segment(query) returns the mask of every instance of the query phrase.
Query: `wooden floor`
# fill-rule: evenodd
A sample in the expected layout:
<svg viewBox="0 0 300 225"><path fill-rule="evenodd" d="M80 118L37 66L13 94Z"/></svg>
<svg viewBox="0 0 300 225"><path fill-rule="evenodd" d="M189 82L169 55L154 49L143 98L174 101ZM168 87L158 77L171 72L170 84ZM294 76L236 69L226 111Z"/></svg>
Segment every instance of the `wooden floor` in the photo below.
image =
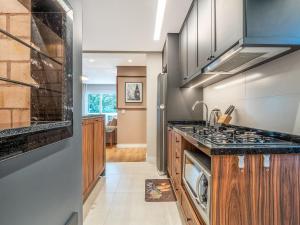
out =
<svg viewBox="0 0 300 225"><path fill-rule="evenodd" d="M119 149L114 146L112 148L108 146L106 148L106 161L109 162L145 162L146 160L146 149L144 148L137 148L123 149Z"/></svg>

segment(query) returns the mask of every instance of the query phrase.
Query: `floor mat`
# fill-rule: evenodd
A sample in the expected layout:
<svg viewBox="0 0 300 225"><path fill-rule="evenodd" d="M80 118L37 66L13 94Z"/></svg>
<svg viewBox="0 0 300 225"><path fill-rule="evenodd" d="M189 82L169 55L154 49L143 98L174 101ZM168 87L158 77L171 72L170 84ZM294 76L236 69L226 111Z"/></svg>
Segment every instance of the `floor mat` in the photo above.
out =
<svg viewBox="0 0 300 225"><path fill-rule="evenodd" d="M145 201L148 202L169 202L176 201L176 197L175 197L173 189L171 183L169 179L147 179L145 182Z"/></svg>

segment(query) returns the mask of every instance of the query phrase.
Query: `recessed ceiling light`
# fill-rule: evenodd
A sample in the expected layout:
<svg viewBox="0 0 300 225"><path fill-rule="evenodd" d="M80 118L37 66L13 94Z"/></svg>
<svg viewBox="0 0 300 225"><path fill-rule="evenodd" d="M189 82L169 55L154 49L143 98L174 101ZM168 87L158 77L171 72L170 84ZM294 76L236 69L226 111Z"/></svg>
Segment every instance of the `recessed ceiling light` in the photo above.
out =
<svg viewBox="0 0 300 225"><path fill-rule="evenodd" d="M168 0L158 0L157 10L156 15L155 29L154 36L154 40L156 41L160 40L161 33L164 17L166 5L166 1Z"/></svg>
<svg viewBox="0 0 300 225"><path fill-rule="evenodd" d="M89 59L90 64L91 63L94 63L95 61L95 59Z"/></svg>
<svg viewBox="0 0 300 225"><path fill-rule="evenodd" d="M88 81L89 80L88 77L84 76L81 76L81 80L84 81Z"/></svg>
<svg viewBox="0 0 300 225"><path fill-rule="evenodd" d="M128 59L128 62L131 63L134 61L132 59Z"/></svg>

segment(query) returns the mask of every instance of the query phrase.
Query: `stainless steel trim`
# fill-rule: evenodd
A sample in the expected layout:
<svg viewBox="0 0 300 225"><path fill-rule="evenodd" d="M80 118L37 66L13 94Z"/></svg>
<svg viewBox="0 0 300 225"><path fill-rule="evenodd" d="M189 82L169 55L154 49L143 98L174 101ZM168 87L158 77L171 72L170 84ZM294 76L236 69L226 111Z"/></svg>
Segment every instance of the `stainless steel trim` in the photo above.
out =
<svg viewBox="0 0 300 225"><path fill-rule="evenodd" d="M225 61L235 54L239 52L242 48L240 44L237 44L231 49L223 55L209 65L204 69L204 73L207 74L213 73L210 71L212 71ZM223 73L221 74L225 74L227 73ZM232 73L228 73L226 74L230 74ZM215 74L214 72L213 74Z"/></svg>
<svg viewBox="0 0 300 225"><path fill-rule="evenodd" d="M208 168L207 169L205 165L203 165L194 158L188 151L189 150L185 150L184 153L183 178L183 182L187 190L195 205L203 220L205 221L206 225L210 225L211 216L210 213L211 192L211 174ZM199 190L200 182L198 182L197 180L197 187L196 194L197 196L195 197L186 179L185 178L185 166L186 160L187 158L194 163L194 164L201 172L200 171L199 181L203 173L207 177L208 181L207 205L206 209L201 205L200 201Z"/></svg>
<svg viewBox="0 0 300 225"><path fill-rule="evenodd" d="M270 155L263 155L264 163L264 168L270 168Z"/></svg>
<svg viewBox="0 0 300 225"><path fill-rule="evenodd" d="M241 155L242 156L238 156L238 166L240 169L244 169L245 165L245 156Z"/></svg>
<svg viewBox="0 0 300 225"><path fill-rule="evenodd" d="M241 41L220 57L205 68L204 69L204 74L221 74L228 75L226 74L232 75L245 70L256 65L274 57L283 53L290 50L290 47L251 47L243 46ZM223 69L228 68L225 70Z"/></svg>

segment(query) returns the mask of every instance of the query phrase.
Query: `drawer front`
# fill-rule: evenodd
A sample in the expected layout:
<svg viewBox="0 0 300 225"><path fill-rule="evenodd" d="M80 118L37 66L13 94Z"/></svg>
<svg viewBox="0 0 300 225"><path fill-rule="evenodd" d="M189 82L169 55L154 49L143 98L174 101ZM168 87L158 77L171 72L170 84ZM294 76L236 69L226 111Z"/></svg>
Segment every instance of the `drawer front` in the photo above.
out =
<svg viewBox="0 0 300 225"><path fill-rule="evenodd" d="M185 192L183 191L182 190L181 201L181 205L183 212L185 216L186 224L191 225L202 225L198 219L191 204L190 203L188 198Z"/></svg>
<svg viewBox="0 0 300 225"><path fill-rule="evenodd" d="M182 139L181 141L182 138L180 134L176 133L175 134L175 141L177 144L181 144L181 143Z"/></svg>
<svg viewBox="0 0 300 225"><path fill-rule="evenodd" d="M178 184L178 182L175 178L172 182L175 194L178 202L181 203L181 190L182 192L181 187L179 182Z"/></svg>
<svg viewBox="0 0 300 225"><path fill-rule="evenodd" d="M181 175L181 166L182 168L181 163L181 159L180 158L176 158L175 163L175 171L176 175L175 173L176 177L177 175Z"/></svg>
<svg viewBox="0 0 300 225"><path fill-rule="evenodd" d="M182 156L181 157L182 153L181 150L181 146L176 146L175 149L175 157L177 158L181 158Z"/></svg>

